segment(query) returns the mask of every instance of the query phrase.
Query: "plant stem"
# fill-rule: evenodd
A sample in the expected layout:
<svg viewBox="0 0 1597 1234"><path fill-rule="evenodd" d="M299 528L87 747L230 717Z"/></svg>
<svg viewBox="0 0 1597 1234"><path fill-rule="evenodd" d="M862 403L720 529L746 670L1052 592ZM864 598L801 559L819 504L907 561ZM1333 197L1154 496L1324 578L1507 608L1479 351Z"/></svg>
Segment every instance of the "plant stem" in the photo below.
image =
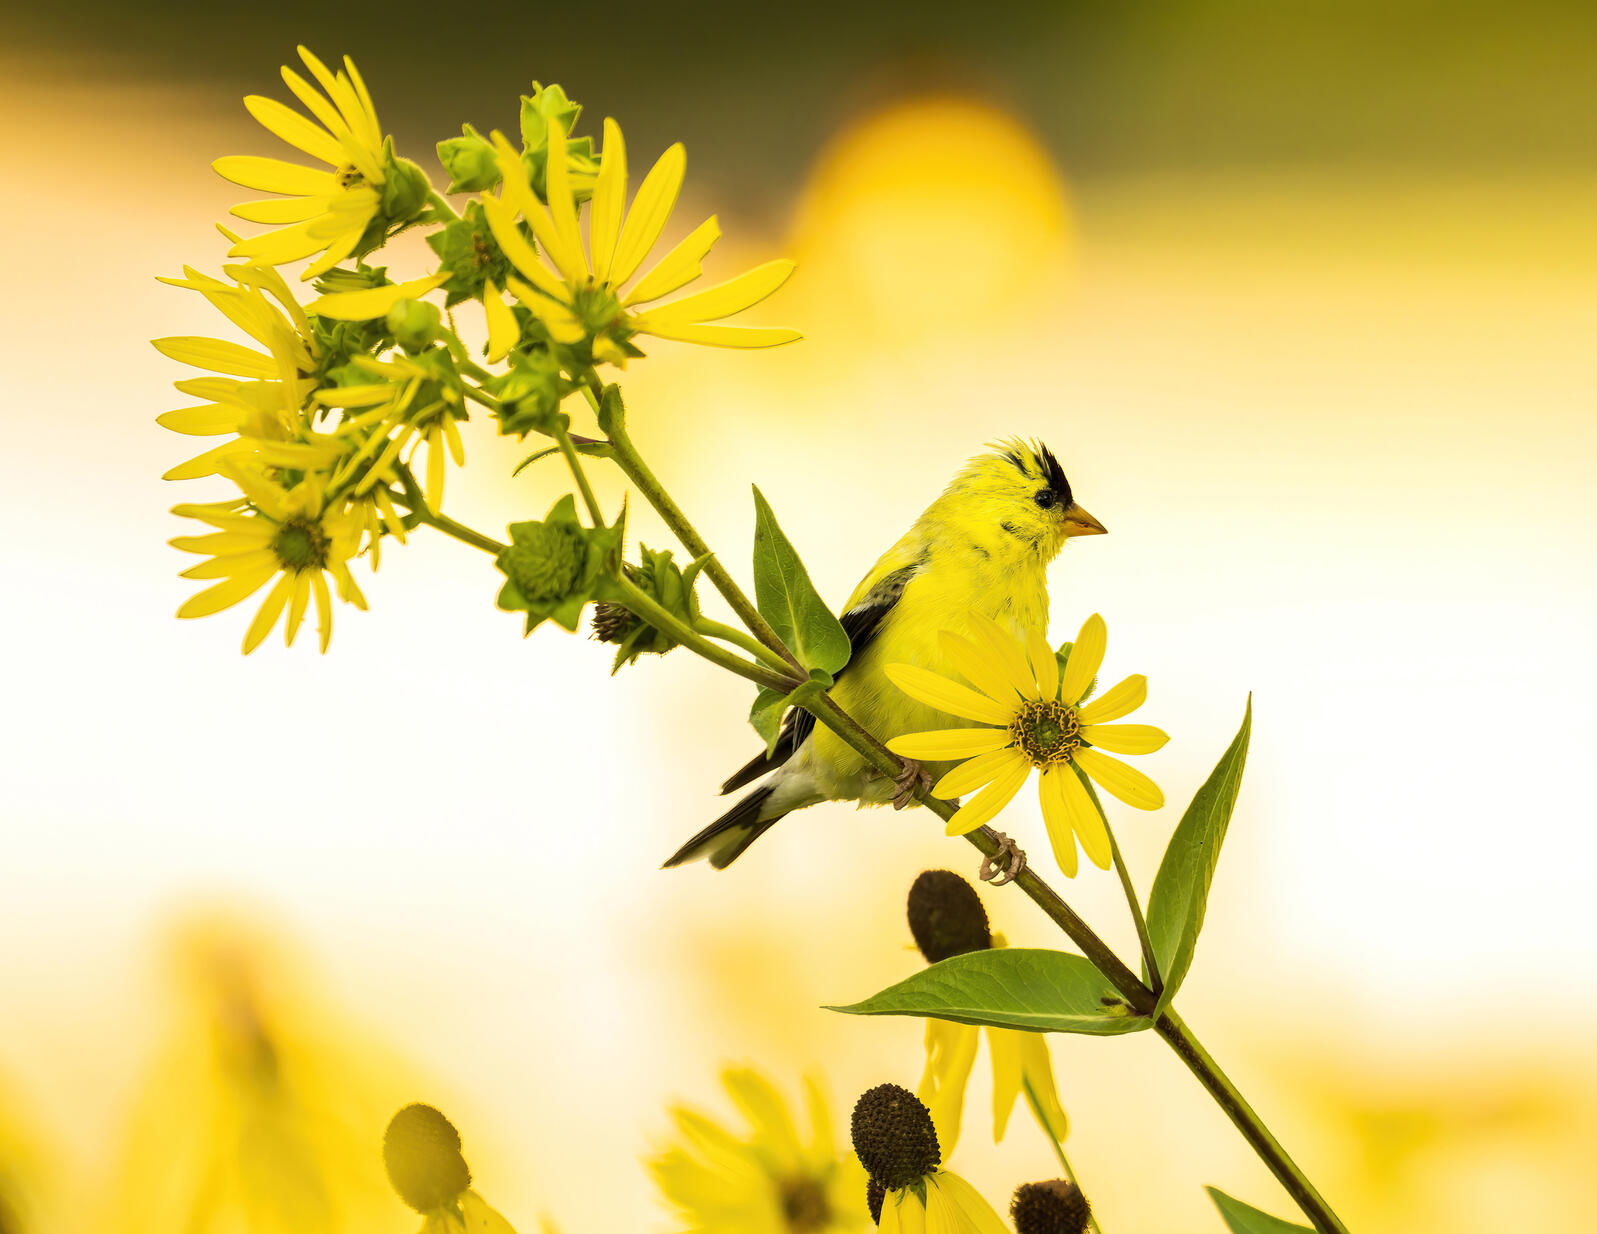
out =
<svg viewBox="0 0 1597 1234"><path fill-rule="evenodd" d="M1023 1077L1022 1085L1029 1104L1037 1121L1043 1128L1059 1162L1065 1178L1081 1192L1082 1188L1059 1139L1054 1135L1053 1130L1044 1115L1029 1077ZM1088 1219L1090 1228L1098 1234L1104 1234L1095 1213L1089 1205Z"/></svg>
<svg viewBox="0 0 1597 1234"><path fill-rule="evenodd" d="M1168 1009L1155 1023L1155 1030L1170 1046L1228 1116L1242 1135L1321 1234L1349 1234L1346 1227L1208 1053L1174 1009Z"/></svg>
<svg viewBox="0 0 1597 1234"><path fill-rule="evenodd" d="M569 431L564 427L558 427L557 442L575 482L578 486L595 528L607 526L593 490L580 463L580 459L570 439Z"/></svg>
<svg viewBox="0 0 1597 1234"><path fill-rule="evenodd" d="M616 461L632 484L648 500L693 559L708 557L703 570L750 632L801 677L805 675L802 667L741 588L715 556L643 460L623 426L614 425L608 435Z"/></svg>
<svg viewBox="0 0 1597 1234"><path fill-rule="evenodd" d="M1104 816L1104 824L1110 843L1113 864L1119 878L1136 929L1139 945L1148 974L1148 980L1152 990L1156 996L1163 992L1163 982L1158 966L1144 914L1113 830Z"/></svg>
<svg viewBox="0 0 1597 1234"><path fill-rule="evenodd" d="M700 633L732 643L748 652L773 669L784 674L790 672L789 665L768 648L743 631L712 619L700 616L692 627Z"/></svg>
<svg viewBox="0 0 1597 1234"><path fill-rule="evenodd" d="M800 682L773 672L762 665L749 662L703 637L654 600L629 580L622 577L614 580L620 594L620 601L637 616L704 658L761 686L786 694L797 688Z"/></svg>
<svg viewBox="0 0 1597 1234"><path fill-rule="evenodd" d="M401 505L421 523L430 526L462 542L494 555L504 551L508 546L442 514L431 511L423 501L414 501L405 493L399 493L389 490L390 499Z"/></svg>

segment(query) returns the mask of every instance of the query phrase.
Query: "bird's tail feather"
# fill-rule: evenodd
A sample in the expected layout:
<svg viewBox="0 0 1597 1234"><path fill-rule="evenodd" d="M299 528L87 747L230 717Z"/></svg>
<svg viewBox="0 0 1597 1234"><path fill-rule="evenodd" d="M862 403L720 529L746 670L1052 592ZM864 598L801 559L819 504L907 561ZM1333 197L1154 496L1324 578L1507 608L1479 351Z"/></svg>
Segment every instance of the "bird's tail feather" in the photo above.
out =
<svg viewBox="0 0 1597 1234"><path fill-rule="evenodd" d="M759 836L783 817L786 812L762 818L761 811L774 791L774 786L766 785L740 799L731 809L692 838L664 863L664 869L707 856L715 869L724 869L746 850Z"/></svg>

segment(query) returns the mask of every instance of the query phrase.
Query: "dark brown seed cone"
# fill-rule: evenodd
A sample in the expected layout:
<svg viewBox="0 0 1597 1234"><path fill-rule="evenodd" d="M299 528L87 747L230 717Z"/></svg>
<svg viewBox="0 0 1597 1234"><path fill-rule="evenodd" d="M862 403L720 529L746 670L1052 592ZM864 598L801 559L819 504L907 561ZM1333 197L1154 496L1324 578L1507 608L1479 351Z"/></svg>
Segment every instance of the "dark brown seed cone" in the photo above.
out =
<svg viewBox="0 0 1597 1234"><path fill-rule="evenodd" d="M857 1156L871 1178L878 1180L888 1190L899 1190L932 1173L940 1165L941 1155L935 1129L929 1111L914 1095L897 1085L883 1084L870 1089L860 1097L853 1111L851 1123L852 1142Z"/></svg>
<svg viewBox="0 0 1597 1234"><path fill-rule="evenodd" d="M457 1130L441 1112L427 1105L413 1104L400 1110L389 1123L383 1140L383 1156L390 1182L403 1201L418 1212L425 1214L452 1202L471 1184L471 1174L461 1152L461 1140Z"/></svg>
<svg viewBox="0 0 1597 1234"><path fill-rule="evenodd" d="M1067 1180L1050 1180L1020 1185L1016 1190L1012 1199L1010 1210L1017 1234L1085 1234L1091 1214L1090 1204L1078 1188Z"/></svg>
<svg viewBox="0 0 1597 1234"><path fill-rule="evenodd" d="M992 940L988 918L975 889L959 875L947 870L928 870L919 875L910 889L908 900L908 921L915 942L928 962L934 963L950 957L991 948Z"/></svg>
<svg viewBox="0 0 1597 1234"><path fill-rule="evenodd" d="M866 1196L868 1208L873 1222L879 1225L883 1203L885 1198L885 1187L877 1180L871 1177L867 1182Z"/></svg>

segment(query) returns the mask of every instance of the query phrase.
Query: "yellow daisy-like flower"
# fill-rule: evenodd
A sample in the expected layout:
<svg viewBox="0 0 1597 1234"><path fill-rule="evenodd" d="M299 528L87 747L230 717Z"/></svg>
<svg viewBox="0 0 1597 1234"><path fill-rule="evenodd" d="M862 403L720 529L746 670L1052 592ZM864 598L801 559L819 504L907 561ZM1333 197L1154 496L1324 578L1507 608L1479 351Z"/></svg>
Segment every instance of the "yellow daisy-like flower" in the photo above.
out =
<svg viewBox="0 0 1597 1234"><path fill-rule="evenodd" d="M828 1104L812 1079L804 1083L809 1126L805 1135L796 1127L786 1102L768 1080L749 1069L728 1069L721 1079L750 1126L748 1136L737 1134L694 1110L677 1106L671 1112L681 1142L658 1155L648 1164L664 1197L677 1210L683 1229L696 1234L841 1234L868 1229L869 1219L865 1206L865 1174L852 1154L837 1151Z"/></svg>
<svg viewBox="0 0 1597 1234"><path fill-rule="evenodd" d="M231 502L179 505L172 512L201 521L218 530L207 535L178 537L169 542L183 551L209 555L210 559L181 573L186 578L223 580L190 598L176 613L181 619L211 615L247 599L275 577L275 582L246 632L242 650L248 655L264 640L286 608L285 642L291 646L313 595L315 600L321 651L325 653L331 636L332 608L327 576L332 576L340 598L363 610L368 606L347 565L358 546L362 523L350 508L325 501L325 477L310 475L288 491L259 473L225 462L221 469L240 487L245 497Z"/></svg>
<svg viewBox="0 0 1597 1234"><path fill-rule="evenodd" d="M865 1092L856 1104L850 1121L854 1149L870 1175L869 1201L881 1231L897 1234L1008 1234L1007 1227L984 1198L964 1179L941 1167L946 1154L925 1104L895 1084L881 1084Z"/></svg>
<svg viewBox="0 0 1597 1234"><path fill-rule="evenodd" d="M629 210L625 209L628 179L625 145L619 125L607 117L599 172L589 207L589 245L583 249L565 133L557 121L549 125L546 207L535 195L520 156L500 132L492 135L502 177L501 195L484 194L483 207L493 235L520 277L507 278L508 290L540 320L556 342L572 343L591 337L595 360L624 364L628 354L622 345L635 334L734 348L765 348L799 340L798 330L718 324L769 297L789 279L794 263L774 260L706 290L648 310L636 309L682 288L702 274L702 261L721 233L715 216L704 222L624 291L658 240L676 202L685 173L686 155L680 142L668 148L644 179ZM494 288L484 291L493 351L503 356L511 324ZM544 263L515 221L521 215L554 268Z"/></svg>
<svg viewBox="0 0 1597 1234"><path fill-rule="evenodd" d="M153 340L153 345L166 356L215 375L175 382L177 390L206 402L165 412L156 421L172 431L195 436L231 436L227 441L165 472L164 479L187 479L216 474L225 461L243 462L251 457L270 466L309 469L327 466L343 451L341 443L309 429L301 410L315 383L309 375L316 367L319 349L305 313L275 269L240 266L223 267L231 284L184 266L184 278L162 278L167 284L195 290L266 350L259 350L236 342L200 336L180 336Z"/></svg>
<svg viewBox="0 0 1597 1234"><path fill-rule="evenodd" d="M1077 873L1076 840L1097 867L1108 870L1113 856L1106 822L1081 776L1087 776L1129 806L1154 811L1164 804L1163 792L1146 775L1106 753L1147 754L1162 748L1169 736L1154 726L1109 724L1139 708L1146 696L1146 677L1131 675L1087 705L1081 704L1103 661L1107 635L1104 620L1096 613L1085 621L1062 672L1041 630L1030 630L1024 644L978 613L969 618L976 642L946 631L939 637L944 654L975 689L911 664L889 664L884 671L895 685L916 700L943 711L991 727L957 728L903 735L888 742L889 749L903 758L928 761L967 760L943 776L930 791L946 801L976 793L947 823L948 835L964 834L990 821L1017 793L1033 768L1038 769L1040 802L1056 859L1067 878Z"/></svg>
<svg viewBox="0 0 1597 1234"><path fill-rule="evenodd" d="M411 446L411 459L423 443L428 451L424 488L426 503L434 513L442 509L446 452L457 467L465 465L465 454L457 423L467 415L459 388L438 380L438 374L412 359L396 354L383 361L357 355L351 362L380 380L357 386L335 386L317 390L312 397L319 403L343 409L346 418L338 431L361 444L340 464L331 481L340 489L353 482L352 496L379 502L386 522L393 514L382 487L397 480L395 466L407 444Z"/></svg>
<svg viewBox="0 0 1597 1234"><path fill-rule="evenodd" d="M246 108L265 128L294 148L328 165L329 171L258 156L227 156L214 161L213 168L226 179L247 188L285 196L233 206L231 214L249 221L280 227L234 245L229 255L248 258L255 264L274 266L321 254L302 274L304 281L314 278L351 255L380 208L388 163L382 131L371 97L353 62L346 55L343 70L335 74L304 46L298 47L299 55L324 92L319 92L289 66L281 67L284 81L314 118L315 122L277 100L253 94L245 99Z"/></svg>

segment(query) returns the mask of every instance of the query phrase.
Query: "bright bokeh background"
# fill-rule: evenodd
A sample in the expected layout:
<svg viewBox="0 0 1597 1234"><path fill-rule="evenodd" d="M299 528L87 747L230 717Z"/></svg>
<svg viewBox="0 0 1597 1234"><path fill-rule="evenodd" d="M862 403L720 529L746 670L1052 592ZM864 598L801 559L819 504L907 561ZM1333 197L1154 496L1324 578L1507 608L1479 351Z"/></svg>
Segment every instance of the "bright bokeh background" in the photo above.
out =
<svg viewBox="0 0 1597 1234"><path fill-rule="evenodd" d="M727 561L746 560L756 480L834 601L987 439L1017 433L1044 437L1111 536L1070 547L1052 571L1056 640L1096 609L1113 632L1106 672L1149 674L1149 716L1174 738L1150 763L1174 806L1115 821L1144 888L1183 805L1255 699L1254 749L1183 1012L1356 1231L1585 1231L1597 1199L1597 938L1588 921L1597 839L1584 773L1597 740L1592 468L1597 462L1597 150L1590 139L1592 23L1572 8L1305 6L1296 25L1257 6L1200 5L1140 18L1004 18L970 38L936 5L906 41L880 15L833 22L824 48L767 20L759 55L730 56L729 9L706 10L707 40L672 61L635 33L601 53L574 31L430 50L294 10L239 19L233 38L167 11L144 42L109 8L83 29L40 20L0 52L6 294L0 302L3 705L0 709L0 1148L31 1181L48 1229L133 1229L152 1174L179 1176L181 1102L204 1089L180 1046L214 993L195 973L236 972L294 1041L324 1060L327 1102L351 1128L351 1195L367 1186L357 1146L403 1100L429 1099L457 1118L482 1190L525 1231L546 1211L566 1230L669 1229L638 1159L660 1143L671 1098L715 1106L720 1065L750 1060L793 1092L802 1070L823 1072L841 1110L867 1084L919 1076L919 1024L825 1014L912 969L901 896L921 867L975 864L923 816L820 807L783 823L728 874L655 867L720 807L714 785L751 751L746 688L679 653L609 678L606 648L494 610L495 571L472 550L421 532L366 585L372 612L338 611L333 648L237 654L244 612L181 625L170 504L210 490L157 479L191 445L154 425L178 373L146 338L222 331L205 304L152 278L222 258L212 225L235 198L206 164L222 152L273 152L236 97L265 91L296 40L357 55L404 150L419 159L460 120L509 124L518 85L552 78L625 124L638 161L685 133L693 159L679 230L718 210L727 235L710 273L787 252L802 272L760 315L809 336L783 353L735 355L660 344L626 381L637 440ZM1204 1182L1288 1216L1288 1202L1166 1049L1153 1038L1055 1041L1074 1159L1109 1230L1215 1231ZM489 530L542 512L562 489L555 465L505 479L520 449L472 424L470 485L451 479L452 514ZM994 1149L975 1114L954 1163L994 1198L1055 1168L1023 1118ZM1120 947L1134 946L1111 879L1088 870L1067 894ZM988 894L995 924L1021 945L1056 941L1018 895ZM1002 825L1045 854L1036 807L1019 803ZM363 1229L410 1229L399 1202L377 1194ZM635 506L634 530L664 547L660 526Z"/></svg>

